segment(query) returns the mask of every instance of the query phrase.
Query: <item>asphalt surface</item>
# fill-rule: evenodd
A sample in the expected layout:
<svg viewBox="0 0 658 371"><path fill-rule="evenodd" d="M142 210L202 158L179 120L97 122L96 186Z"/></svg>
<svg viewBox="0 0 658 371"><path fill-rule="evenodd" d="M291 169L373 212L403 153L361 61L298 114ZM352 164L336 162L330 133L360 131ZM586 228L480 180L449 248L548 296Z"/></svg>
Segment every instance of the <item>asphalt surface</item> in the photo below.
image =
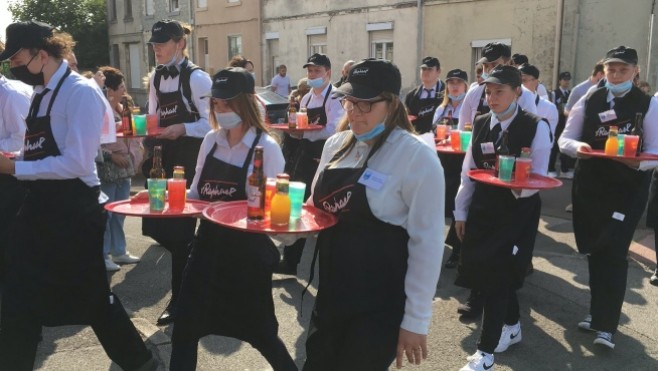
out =
<svg viewBox="0 0 658 371"><path fill-rule="evenodd" d="M593 334L579 331L575 325L588 313L589 297L586 259L576 252L570 217L564 210L570 199L570 180L562 188L542 192L543 212L536 244L534 262L535 272L529 276L524 287L519 292L523 341L495 357L495 370L658 370L658 289L647 282L653 267L649 262L631 260L628 277L628 287L619 330L615 337L616 347L614 351L598 349L592 344ZM125 266L118 272L108 275L113 289L133 316L133 320L153 351L161 361L161 369L167 369L171 350L170 338L173 326L157 327L154 322L169 300L170 255L150 239L142 236L140 219L128 217L125 228L130 252L143 258L138 265ZM458 304L466 298L468 292L453 285L455 270L443 269L437 288L429 340L429 358L420 366L405 365L406 370L457 370L466 363L466 357L475 351L481 325L479 321L461 322L456 311ZM35 370L120 370L107 357L90 328L81 326L44 328L44 339L39 347ZM299 366L303 365L305 355L304 344L315 293L315 282L301 302L301 294L309 274L312 249L306 248L297 279L275 280L272 292L280 325L279 334ZM249 345L233 339L209 335L199 342L198 370L266 370L271 369L262 356ZM641 225L636 232L636 242L652 233Z"/></svg>

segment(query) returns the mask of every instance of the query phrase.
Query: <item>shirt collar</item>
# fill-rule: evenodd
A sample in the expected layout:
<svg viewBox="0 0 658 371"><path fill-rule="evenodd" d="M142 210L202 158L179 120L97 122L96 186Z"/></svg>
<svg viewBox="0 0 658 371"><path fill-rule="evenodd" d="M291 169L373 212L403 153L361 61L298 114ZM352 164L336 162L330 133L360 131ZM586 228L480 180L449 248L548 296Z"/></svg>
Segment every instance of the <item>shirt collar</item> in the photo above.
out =
<svg viewBox="0 0 658 371"><path fill-rule="evenodd" d="M621 98L630 93L630 90L627 92L621 95L616 97L608 90L607 93L606 101L609 103L613 101L614 98Z"/></svg>
<svg viewBox="0 0 658 371"><path fill-rule="evenodd" d="M490 130L492 130L497 123L501 123L501 128L503 131L506 130L517 115L519 111L520 107L517 101L517 108L516 110L511 117L505 120L499 122L492 114L491 119L490 126Z"/></svg>
<svg viewBox="0 0 658 371"><path fill-rule="evenodd" d="M67 60L62 60L62 62L58 68L55 72L51 77L47 85L45 86L36 86L34 89L35 92L38 93L42 92L46 87L52 91L54 90L62 77L66 71L68 64Z"/></svg>
<svg viewBox="0 0 658 371"><path fill-rule="evenodd" d="M324 98L328 92L329 89L331 85L331 83L330 81L327 85L319 95L315 93L315 89L311 89L310 93L314 96Z"/></svg>
<svg viewBox="0 0 658 371"><path fill-rule="evenodd" d="M242 139L240 143L244 144L248 148L250 148L256 136L256 129L252 126L245 134ZM218 145L226 147L230 147L226 136L227 132L226 130L221 130L221 128L218 132L218 137L217 141Z"/></svg>

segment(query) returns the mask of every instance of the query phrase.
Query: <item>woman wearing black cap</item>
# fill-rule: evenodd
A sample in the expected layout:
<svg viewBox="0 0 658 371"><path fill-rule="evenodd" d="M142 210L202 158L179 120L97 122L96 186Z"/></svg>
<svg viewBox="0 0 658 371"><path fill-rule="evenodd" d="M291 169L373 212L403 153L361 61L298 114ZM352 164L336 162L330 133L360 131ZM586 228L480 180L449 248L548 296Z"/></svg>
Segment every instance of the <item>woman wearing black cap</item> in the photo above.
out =
<svg viewBox="0 0 658 371"><path fill-rule="evenodd" d="M426 339L432 310L432 301L439 275L443 249L444 195L443 190L443 172L435 152L415 137L404 107L398 97L401 82L400 73L396 66L385 60L368 59L355 64L350 70L347 82L336 90L347 113L340 123L339 132L327 140L313 184L310 203L337 216L339 224L320 233L316 246L319 250L320 275L318 292L306 346L307 359L304 370L386 370L397 355L397 364L400 368L405 354L411 363L419 364L427 355Z"/></svg>
<svg viewBox="0 0 658 371"><path fill-rule="evenodd" d="M569 115L565 129L558 141L561 152L580 159L576 163L573 185L573 227L579 252L587 255L590 276L589 283L591 293L590 312L578 325L580 329L597 332L593 343L614 349L613 336L617 329L625 296L628 265L627 256L634 232L646 206L652 169L658 165L658 161L648 161L590 158L586 152L603 149L611 126L617 126L620 134L630 134L637 124L636 115L643 116L642 152L658 154L658 99L647 95L631 83L637 71L638 56L635 49L620 46L607 52L604 62L605 84L599 88L593 88L575 104Z"/></svg>
<svg viewBox="0 0 658 371"><path fill-rule="evenodd" d="M467 358L469 363L460 370L466 371L473 370L483 371L492 368L494 360L493 352L503 352L511 345L521 341L520 317L516 291L522 285L530 258L539 221L541 202L537 191L527 190L516 191L472 181L467 174L471 169L494 169L499 142L508 138L510 154L519 157L522 147L531 147L534 173L545 175L551 148L550 127L542 119L519 108L516 102L521 90L521 77L519 71L511 66L498 66L484 81L490 113L476 117L473 127L473 138L464 161L461 184L455 202L456 232L463 242L456 284L482 293L484 308L482 330L477 346L477 352Z"/></svg>
<svg viewBox="0 0 658 371"><path fill-rule="evenodd" d="M159 115L160 127L165 128L156 142L145 141L145 147L162 145L163 167L168 178L172 176L174 166L184 166L186 179L189 187L195 174L195 166L202 139L210 129L208 121L208 101L200 98L211 90L211 81L208 74L190 62L187 55L187 37L191 32L191 28L174 20L162 20L154 24L149 42L152 46L158 66L151 78L149 86L149 113ZM194 234L196 218L177 218L175 219L143 219L142 230L144 235L150 236L172 253L171 298L166 308L157 321L158 325L165 325L173 321L175 314L175 306L184 268L189 251L189 244ZM152 161L148 158L144 163L144 174L148 176Z"/></svg>
<svg viewBox="0 0 658 371"><path fill-rule="evenodd" d="M281 340L277 337L278 328L272 296L272 272L279 259L279 253L271 240L265 235L242 232L222 227L205 220L200 224L186 269L179 299L172 340L171 370L192 370L196 368L198 342L201 337L212 334L234 337L248 342L264 356L275 370L297 370L296 366ZM246 186L256 146L263 147L265 176L274 177L283 171L284 161L279 144L270 136L262 121L255 95L253 78L245 69L237 67L220 71L213 78L210 122L214 130L207 134L201 146L196 167L196 173L188 197L210 201L233 201L246 199Z"/></svg>
<svg viewBox="0 0 658 371"><path fill-rule="evenodd" d="M433 119L433 125L443 124L457 127L460 109L468 88L468 79L466 71L458 69L448 71L446 82L446 89L443 94L444 98L442 103L435 112ZM454 200L461 181L460 175L464 156L457 154L447 154L439 153L439 157L444 170L445 178L445 216L452 218L454 207ZM452 252L448 260L444 266L447 268L453 268L457 265L461 243L456 235L454 227L454 217L448 235L446 238L446 244L452 247Z"/></svg>
<svg viewBox="0 0 658 371"><path fill-rule="evenodd" d="M26 120L27 128L22 160L14 162L0 156L0 173L13 175L23 182L28 192L10 232L8 273L2 296L2 314L0 324L0 368L7 370L32 370L42 326L91 325L109 357L124 370L153 369L157 366L116 295L109 290L102 251L106 214L99 202L101 194L94 160L100 145L101 130L105 113L104 97L99 89L71 70L63 57L71 50L74 43L70 35L56 31L50 25L32 21L11 24L7 29L7 48L0 56L0 60L10 59L12 75L36 89Z"/></svg>

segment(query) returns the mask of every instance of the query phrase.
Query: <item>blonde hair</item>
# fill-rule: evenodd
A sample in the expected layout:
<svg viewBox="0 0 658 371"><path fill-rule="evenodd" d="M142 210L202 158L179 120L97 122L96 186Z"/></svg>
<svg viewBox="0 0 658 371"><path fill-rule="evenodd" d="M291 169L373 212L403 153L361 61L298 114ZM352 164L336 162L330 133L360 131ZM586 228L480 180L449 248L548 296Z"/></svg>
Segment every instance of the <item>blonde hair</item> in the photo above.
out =
<svg viewBox="0 0 658 371"><path fill-rule="evenodd" d="M231 110L241 117L243 125L247 125L249 128L253 127L260 130L265 133L269 134L270 132L266 125L264 124L262 116L258 107L259 103L254 93L241 93L236 97L226 101ZM210 98L209 110L210 108L209 121L213 130L217 130L220 128L218 123L214 114L214 99Z"/></svg>
<svg viewBox="0 0 658 371"><path fill-rule="evenodd" d="M442 102L439 107L444 108L450 103L450 100L448 92L448 79L445 84L444 93L444 97ZM460 81L464 84L465 90L465 92L468 91L468 85L466 81L460 79Z"/></svg>

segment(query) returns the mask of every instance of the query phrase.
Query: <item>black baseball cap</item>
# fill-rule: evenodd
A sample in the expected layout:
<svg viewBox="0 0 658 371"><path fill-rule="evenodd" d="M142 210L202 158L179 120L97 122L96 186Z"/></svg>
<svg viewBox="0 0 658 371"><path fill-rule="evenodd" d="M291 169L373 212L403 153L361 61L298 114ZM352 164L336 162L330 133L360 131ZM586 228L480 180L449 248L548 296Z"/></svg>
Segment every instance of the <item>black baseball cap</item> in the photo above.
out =
<svg viewBox="0 0 658 371"><path fill-rule="evenodd" d="M184 31L182 26L179 21L166 19L157 22L153 25L151 38L149 39L148 43L164 43L174 38L179 38L184 36Z"/></svg>
<svg viewBox="0 0 658 371"><path fill-rule="evenodd" d="M513 54L511 57L513 64L518 65L526 64L529 63L529 60L527 56L523 54L521 54L515 53L517 54Z"/></svg>
<svg viewBox="0 0 658 371"><path fill-rule="evenodd" d="M327 69L331 69L331 64L330 59L324 54L316 53L314 54L308 58L307 63L303 65L303 68L307 68L309 66L323 66L327 68Z"/></svg>
<svg viewBox="0 0 658 371"><path fill-rule="evenodd" d="M540 72L534 65L529 64L525 63L527 64L523 64L520 66L518 68L521 73L521 74L530 75L537 79L539 78Z"/></svg>
<svg viewBox="0 0 658 371"><path fill-rule="evenodd" d="M448 72L446 76L446 82L451 79L460 79L464 81L465 82L467 82L468 78L467 76L467 72L460 69L453 69Z"/></svg>
<svg viewBox="0 0 658 371"><path fill-rule="evenodd" d="M482 51L483 57L479 60L478 60L477 64L485 63L489 63L494 61L502 57L510 58L511 54L511 50L509 46L498 42L493 42L485 45Z"/></svg>
<svg viewBox="0 0 658 371"><path fill-rule="evenodd" d="M483 81L480 85L488 83L500 84L504 84L509 85L513 87L517 87L521 86L521 72L516 68L512 66L506 65L499 65L493 69L490 73L488 78Z"/></svg>
<svg viewBox="0 0 658 371"><path fill-rule="evenodd" d="M0 61L8 59L24 48L41 48L46 40L52 36L54 27L48 24L36 21L28 21L24 22L18 22L10 24L6 29L6 43L4 51L0 55Z"/></svg>
<svg viewBox="0 0 658 371"><path fill-rule="evenodd" d="M384 92L389 92L399 96L401 85L401 75L397 66L389 61L382 59L377 59L372 58L362 60L351 67L348 74L346 82L334 91L333 98L339 98L347 96L365 100L370 100L374 99Z"/></svg>
<svg viewBox="0 0 658 371"><path fill-rule="evenodd" d="M571 80L571 76L570 72L564 71L566 72L561 72L559 75L559 80Z"/></svg>
<svg viewBox="0 0 658 371"><path fill-rule="evenodd" d="M211 94L203 97L210 97L228 100L232 99L243 93L251 94L255 93L255 83L253 77L246 69L239 67L229 67L218 72L213 76L212 83Z"/></svg>
<svg viewBox="0 0 658 371"><path fill-rule="evenodd" d="M438 58L434 57L426 56L428 57L423 58L422 63L420 66L422 68L430 68L435 67L440 70L440 62Z"/></svg>
<svg viewBox="0 0 658 371"><path fill-rule="evenodd" d="M638 61L638 58L636 50L625 46L619 46L619 47L612 49L608 51L604 60L604 64L612 63L616 62L636 65Z"/></svg>

